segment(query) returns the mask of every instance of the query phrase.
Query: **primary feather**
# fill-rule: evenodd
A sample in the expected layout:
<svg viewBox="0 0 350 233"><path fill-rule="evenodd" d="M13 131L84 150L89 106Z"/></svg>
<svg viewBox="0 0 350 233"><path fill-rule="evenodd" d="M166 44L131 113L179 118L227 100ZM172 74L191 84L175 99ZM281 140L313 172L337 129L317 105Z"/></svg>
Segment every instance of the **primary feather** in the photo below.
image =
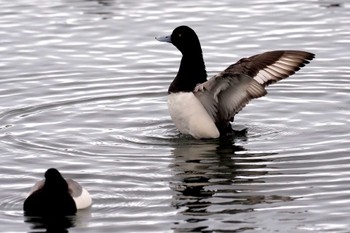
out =
<svg viewBox="0 0 350 233"><path fill-rule="evenodd" d="M313 54L301 51L272 51L267 52L247 58L243 58L223 71L201 84L197 85L194 91L196 96L198 97L203 105L214 120L217 125L230 121L250 100L261 97L267 94L265 87L280 80L288 77L293 74L315 57Z"/></svg>

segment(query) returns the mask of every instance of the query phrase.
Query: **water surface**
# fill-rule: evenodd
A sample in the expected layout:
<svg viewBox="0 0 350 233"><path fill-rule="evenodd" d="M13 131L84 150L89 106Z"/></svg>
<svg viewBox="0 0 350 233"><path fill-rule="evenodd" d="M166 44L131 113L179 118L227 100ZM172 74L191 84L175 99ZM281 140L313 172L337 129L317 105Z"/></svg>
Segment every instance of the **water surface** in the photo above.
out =
<svg viewBox="0 0 350 233"><path fill-rule="evenodd" d="M91 208L80 212L70 222L69 232L348 232L350 208L350 67L350 5L345 1L286 1L282 0L266 1L176 1L57 0L51 1L22 0L3 2L0 11L0 162L0 223L3 232L31 232L36 225L23 218L22 204L30 188L49 167L56 167L67 177L77 180L91 193L94 202ZM269 95L252 102L235 117L234 127L245 130L233 137L220 140L197 140L178 134L167 112L167 89L178 69L180 54L174 46L155 41L154 36L169 34L175 27L183 24L194 27L200 38L209 75L213 75L241 58L274 49L300 49L315 53L317 58L292 77L268 88Z"/></svg>

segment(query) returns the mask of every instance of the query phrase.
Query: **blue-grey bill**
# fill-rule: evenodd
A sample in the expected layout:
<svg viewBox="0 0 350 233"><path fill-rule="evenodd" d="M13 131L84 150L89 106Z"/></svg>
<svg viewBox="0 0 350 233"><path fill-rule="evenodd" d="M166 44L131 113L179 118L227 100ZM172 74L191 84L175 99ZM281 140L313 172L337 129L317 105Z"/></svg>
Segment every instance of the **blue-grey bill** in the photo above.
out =
<svg viewBox="0 0 350 233"><path fill-rule="evenodd" d="M167 36L159 36L155 37L155 39L162 42L166 42L171 43L172 41L171 40L171 36L169 35Z"/></svg>

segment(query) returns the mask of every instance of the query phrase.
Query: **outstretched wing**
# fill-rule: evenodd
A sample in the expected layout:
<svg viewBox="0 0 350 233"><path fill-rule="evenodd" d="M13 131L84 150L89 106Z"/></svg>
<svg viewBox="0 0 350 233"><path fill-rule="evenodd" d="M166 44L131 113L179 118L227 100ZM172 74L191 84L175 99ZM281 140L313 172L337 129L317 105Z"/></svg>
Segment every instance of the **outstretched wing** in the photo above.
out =
<svg viewBox="0 0 350 233"><path fill-rule="evenodd" d="M276 82L280 80L288 77L293 74L315 57L315 55L311 53L302 51L295 51L291 50L289 51L273 51L267 52L253 56L248 58L244 58L239 61L235 64L228 67L224 72L233 73L239 72L247 75L251 77L257 81L260 85L266 86L272 83Z"/></svg>
<svg viewBox="0 0 350 233"><path fill-rule="evenodd" d="M265 87L272 83L288 77L293 74L315 57L314 54L302 51L294 51L270 51L247 58L243 58L236 63L228 67L227 69L208 80L208 81L197 86L195 90L195 94L202 103L210 115L218 125L222 122L226 123L232 119L234 115L240 111L251 99L258 98L267 94Z"/></svg>

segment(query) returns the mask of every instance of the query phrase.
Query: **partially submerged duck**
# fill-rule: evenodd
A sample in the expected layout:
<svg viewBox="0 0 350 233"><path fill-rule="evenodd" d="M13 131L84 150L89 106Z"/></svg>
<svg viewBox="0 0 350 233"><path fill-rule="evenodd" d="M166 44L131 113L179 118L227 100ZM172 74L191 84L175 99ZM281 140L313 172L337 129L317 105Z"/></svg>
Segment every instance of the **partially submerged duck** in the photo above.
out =
<svg viewBox="0 0 350 233"><path fill-rule="evenodd" d="M57 216L73 215L80 209L88 208L92 203L91 197L87 190L75 181L71 179L64 179L58 170L54 168L50 168L45 173L45 179L38 182L34 185L24 203L23 208L25 215L32 216L50 216L52 215Z"/></svg>

